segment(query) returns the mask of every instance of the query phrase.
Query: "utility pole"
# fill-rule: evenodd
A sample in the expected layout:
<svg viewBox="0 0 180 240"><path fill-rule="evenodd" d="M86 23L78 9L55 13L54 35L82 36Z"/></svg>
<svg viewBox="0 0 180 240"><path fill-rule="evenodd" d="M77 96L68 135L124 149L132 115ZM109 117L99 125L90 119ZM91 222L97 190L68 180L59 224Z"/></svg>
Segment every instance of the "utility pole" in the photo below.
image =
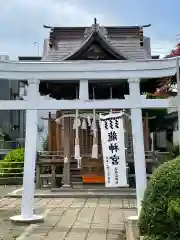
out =
<svg viewBox="0 0 180 240"><path fill-rule="evenodd" d="M40 43L36 41L34 41L34 45L37 46L38 57L40 54Z"/></svg>

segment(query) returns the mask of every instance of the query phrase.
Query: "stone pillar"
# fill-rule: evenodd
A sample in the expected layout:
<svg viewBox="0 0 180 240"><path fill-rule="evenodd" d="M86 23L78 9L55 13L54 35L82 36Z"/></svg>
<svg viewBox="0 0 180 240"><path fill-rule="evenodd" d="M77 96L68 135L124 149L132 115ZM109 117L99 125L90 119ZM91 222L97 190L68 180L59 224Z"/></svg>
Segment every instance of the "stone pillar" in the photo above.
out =
<svg viewBox="0 0 180 240"><path fill-rule="evenodd" d="M142 118L142 110L137 108L132 108L131 111L132 131L133 139L134 159L135 169L136 189L137 201L138 215L139 215L141 207L141 202L143 199L145 190L147 185L146 166L145 158L144 143L143 129ZM130 98L131 101L136 101L137 103L137 99L141 100L140 91L140 79L129 79L128 82L129 82Z"/></svg>
<svg viewBox="0 0 180 240"><path fill-rule="evenodd" d="M63 178L63 186L62 186L63 188L68 187L68 188L71 187L70 178L70 164L71 158L70 141L70 123L69 118L66 118L65 116L64 121L64 161Z"/></svg>
<svg viewBox="0 0 180 240"><path fill-rule="evenodd" d="M128 217L125 222L126 235L126 239L129 240L139 240L140 238L139 233L138 218L137 216L131 216L133 217Z"/></svg>
<svg viewBox="0 0 180 240"><path fill-rule="evenodd" d="M89 91L88 80L83 79L85 80L80 80L79 87L79 99L84 100L89 100Z"/></svg>
<svg viewBox="0 0 180 240"><path fill-rule="evenodd" d="M26 128L25 149L24 174L23 177L23 189L22 196L21 211L21 215L11 217L10 219L15 222L35 222L42 221L44 217L40 216L34 215L34 202L35 180L35 170L36 160L37 138L37 132L38 114L38 110L34 109L33 110L26 110ZM28 89L28 99L34 100L34 108L36 107L36 102L38 98L39 94L39 81L34 79L28 81L29 86Z"/></svg>

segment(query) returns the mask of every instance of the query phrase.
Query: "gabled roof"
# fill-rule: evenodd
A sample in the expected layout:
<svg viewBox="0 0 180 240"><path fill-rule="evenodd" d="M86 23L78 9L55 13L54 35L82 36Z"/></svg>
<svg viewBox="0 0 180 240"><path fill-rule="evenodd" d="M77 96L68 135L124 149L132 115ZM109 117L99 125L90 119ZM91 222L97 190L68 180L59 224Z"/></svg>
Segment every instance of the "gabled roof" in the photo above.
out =
<svg viewBox="0 0 180 240"><path fill-rule="evenodd" d="M64 58L63 60L74 60L81 56L84 53L94 44L98 44L98 45L106 54L110 56L114 59L119 60L126 60L131 59L131 58L121 51L122 52L117 52L115 48L110 44L105 36L103 36L99 30L95 28L86 38L81 44L75 51Z"/></svg>
<svg viewBox="0 0 180 240"><path fill-rule="evenodd" d="M150 43L150 39L144 36L144 46L140 46L140 28L145 28L151 25L139 26L109 26L103 27L98 24L94 24L90 27L55 27L45 26L43 27L51 29L50 33L49 42L50 50L47 46L47 54L43 56L43 61L62 61L72 57L73 58L76 54L80 57L78 54L82 54L81 57L84 58L89 59L89 50L93 47L91 53L98 49L103 56L103 52L107 58L110 57L110 59L132 59L136 60L147 59L151 58ZM88 57L83 51L85 48L88 52Z"/></svg>

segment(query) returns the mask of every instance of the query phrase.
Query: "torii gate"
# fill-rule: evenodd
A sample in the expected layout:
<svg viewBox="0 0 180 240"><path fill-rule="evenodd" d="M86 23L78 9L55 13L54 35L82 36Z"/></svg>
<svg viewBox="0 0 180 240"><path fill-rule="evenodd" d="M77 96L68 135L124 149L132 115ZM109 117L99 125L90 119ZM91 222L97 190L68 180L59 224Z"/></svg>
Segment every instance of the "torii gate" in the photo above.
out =
<svg viewBox="0 0 180 240"><path fill-rule="evenodd" d="M173 103L168 99L145 99L145 95L140 95L140 79L156 78L166 76L171 76L177 73L178 93L178 100L180 96L179 81L179 58L170 58L172 59L133 61L87 61L65 62L22 62L0 61L0 79L28 80L29 87L28 92L28 100L16 100L0 101L0 110L26 110L26 127L25 154L22 201L21 208L21 215L11 217L11 221L30 222L42 220L43 216L38 216L33 214L34 200L34 183L35 173L36 151L37 128L38 110L55 110L59 109L63 110L72 109L72 110L79 109L131 109L131 113L133 140L134 155L136 182L137 206L139 214L144 193L147 184L143 136L142 115L141 108L149 109L154 108L165 108L178 107L178 118L180 115L180 107L177 101ZM101 79L105 80L112 79L128 79L130 91L130 95L126 95L124 100L113 99L109 100L89 100L88 85L88 80L95 81ZM39 100L39 86L40 80L67 80L79 80L79 100Z"/></svg>

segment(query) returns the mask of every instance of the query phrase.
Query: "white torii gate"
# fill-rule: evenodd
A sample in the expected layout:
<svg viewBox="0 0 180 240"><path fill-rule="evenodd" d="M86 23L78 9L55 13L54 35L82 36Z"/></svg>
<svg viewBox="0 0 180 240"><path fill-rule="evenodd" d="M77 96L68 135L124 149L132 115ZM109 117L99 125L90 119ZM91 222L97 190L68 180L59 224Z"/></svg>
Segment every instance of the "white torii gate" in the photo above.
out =
<svg viewBox="0 0 180 240"><path fill-rule="evenodd" d="M86 61L64 62L11 62L0 61L0 79L28 80L29 87L28 92L28 100L16 100L0 101L0 110L26 110L26 128L25 153L23 188L21 211L21 215L11 217L11 221L16 221L30 222L42 220L43 216L38 216L33 214L34 202L34 186L36 154L37 124L38 118L38 110L77 109L131 109L131 113L133 140L136 183L137 205L139 215L144 192L147 184L145 159L143 135L142 116L141 109L178 107L178 112L180 115L180 107L176 101L174 103L167 99L145 99L145 96L140 95L140 79L154 78L174 75L179 69L178 58L170 58L172 59L133 61ZM130 91L130 95L126 95L124 100L110 99L112 100L89 100L88 87L88 80L97 81L101 79L105 80L112 79L128 79ZM79 100L39 100L39 86L40 80L67 80L79 80L80 85L79 96Z"/></svg>

